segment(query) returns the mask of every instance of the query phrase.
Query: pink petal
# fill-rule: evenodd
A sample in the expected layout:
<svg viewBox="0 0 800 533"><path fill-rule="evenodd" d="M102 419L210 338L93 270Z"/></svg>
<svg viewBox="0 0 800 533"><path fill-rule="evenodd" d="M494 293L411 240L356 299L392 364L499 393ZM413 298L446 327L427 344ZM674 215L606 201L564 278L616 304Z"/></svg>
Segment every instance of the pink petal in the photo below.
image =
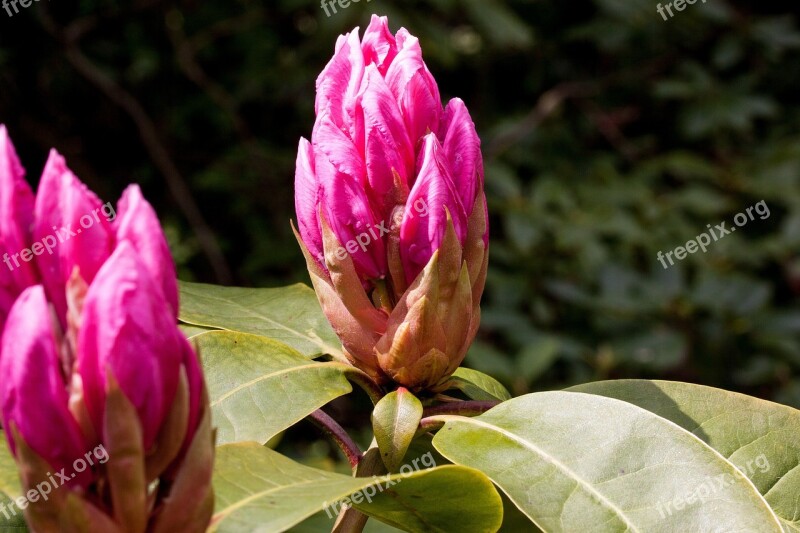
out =
<svg viewBox="0 0 800 533"><path fill-rule="evenodd" d="M455 186L460 195L464 207L469 217L474 205L477 191L483 187L483 165L479 139L475 126L463 101L456 98L449 102L442 117L441 128L439 135Z"/></svg>
<svg viewBox="0 0 800 533"><path fill-rule="evenodd" d="M402 48L390 66L386 74L386 81L400 108L412 143L416 144L421 138L429 132L438 132L440 118L442 111L441 97L436 82L423 61L421 48L417 39L401 29L398 33L397 42Z"/></svg>
<svg viewBox="0 0 800 533"><path fill-rule="evenodd" d="M381 75L385 75L391 63L398 53L397 45L394 37L390 31L388 25L388 18L378 16L373 14L369 27L366 30L362 42L362 48L366 65L372 64L376 65Z"/></svg>
<svg viewBox="0 0 800 533"><path fill-rule="evenodd" d="M126 240L131 243L145 266L150 272L157 284L162 287L165 298L172 308L176 318L178 313L178 294L176 269L164 234L157 216L151 205L144 198L138 185L131 185L125 191L119 203L119 217L116 221L116 237L118 242ZM110 203L105 206L105 213L113 213Z"/></svg>
<svg viewBox="0 0 800 533"><path fill-rule="evenodd" d="M130 243L123 240L104 265L89 288L84 305L83 322L78 338L79 353L78 364L83 383L86 404L97 433L101 435L107 383L106 368L112 372L124 393L136 408L143 428L144 444L147 450L151 447L170 408L176 392L180 365L184 357L185 342L176 325L173 311L147 269Z"/></svg>
<svg viewBox="0 0 800 533"><path fill-rule="evenodd" d="M189 398L189 419L186 438L184 445L184 449L190 445L201 419L203 404L203 396L205 387L202 368L198 356L188 342L183 339L183 359L182 363L186 371L188 380Z"/></svg>
<svg viewBox="0 0 800 533"><path fill-rule="evenodd" d="M375 66L370 64L367 68L362 92L359 97L356 113L363 113L365 129L365 150L367 178L371 191L370 195L375 209L384 214L387 220L392 206L392 192L395 187L395 172L399 175L402 182L408 184L413 173L414 161L413 149L399 109L388 87Z"/></svg>
<svg viewBox="0 0 800 533"><path fill-rule="evenodd" d="M349 133L351 139L358 140L360 133L354 120L355 99L360 89L364 70L364 59L358 34L358 27L350 33L340 39L334 56L319 76L316 83L317 91L315 109L318 116L325 112L329 113L332 121L339 128Z"/></svg>
<svg viewBox="0 0 800 533"><path fill-rule="evenodd" d="M46 237L56 235L56 240L64 233L55 234L62 226L63 215L61 207L61 190L62 176L69 172L64 159L54 148L50 153L41 178L35 204L34 238L38 241ZM56 309L62 325L67 325L64 318L67 306L64 291L67 278L62 271L61 256L61 251L56 242L56 248L38 258L37 262L48 297Z"/></svg>
<svg viewBox="0 0 800 533"><path fill-rule="evenodd" d="M31 234L33 219L34 196L28 184L24 179L25 173L4 125L0 125L0 252L4 265L0 265L0 286L6 286L8 291L18 294L25 288L38 282L38 276L33 263L24 261L18 254L31 246Z"/></svg>
<svg viewBox="0 0 800 533"><path fill-rule="evenodd" d="M68 394L57 350L57 343L50 318L51 314L42 285L29 287L19 298L10 312L0 348L0 401L2 407L2 422L12 451L16 449L9 428L12 421L17 426L24 441L53 467L53 472L66 468L67 473L73 472L78 476L72 481L86 487L91 480L91 472L78 473L73 471L72 464L88 450L88 445L68 408Z"/></svg>
<svg viewBox="0 0 800 533"><path fill-rule="evenodd" d="M411 284L424 267L441 244L447 224L447 212L450 213L457 236L463 244L467 227L466 215L458 193L454 186L442 148L434 133L424 137L419 174L406 205L403 219L400 230L400 250L407 283Z"/></svg>
<svg viewBox="0 0 800 533"><path fill-rule="evenodd" d="M365 191L366 169L364 162L350 139L332 123L328 116L324 115L318 118L313 137L316 173L321 187L323 210L325 216L339 240L342 247L350 246L350 252L357 270L364 279L372 279L384 276L386 269L385 251L382 239L370 236L369 229L375 229L377 220ZM360 240L364 245L356 244Z"/></svg>
<svg viewBox="0 0 800 533"><path fill-rule="evenodd" d="M16 290L13 291L3 284L4 282L3 274L0 274L0 337L1 337L7 317L18 295ZM2 271L2 267L0 267L0 272Z"/></svg>
<svg viewBox="0 0 800 533"><path fill-rule="evenodd" d="M320 184L317 179L314 167L314 155L312 146L305 138L301 138L298 149L295 177L295 205L299 231L303 241L311 254L324 269L325 264L320 223L318 211L321 194Z"/></svg>
<svg viewBox="0 0 800 533"><path fill-rule="evenodd" d="M35 208L34 241L43 243L45 248L37 260L47 293L63 325L66 312L65 286L74 269L78 269L81 277L89 284L110 254L114 244L114 235L112 225L103 214L103 204L66 166L64 159L53 149L45 167L37 194Z"/></svg>

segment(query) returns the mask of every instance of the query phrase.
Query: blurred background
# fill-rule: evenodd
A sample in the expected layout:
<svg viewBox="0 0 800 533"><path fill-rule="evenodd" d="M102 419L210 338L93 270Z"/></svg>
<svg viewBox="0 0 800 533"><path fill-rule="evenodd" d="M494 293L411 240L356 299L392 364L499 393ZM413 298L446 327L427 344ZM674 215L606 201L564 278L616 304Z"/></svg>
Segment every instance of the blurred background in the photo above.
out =
<svg viewBox="0 0 800 533"><path fill-rule="evenodd" d="M50 146L65 154L73 170L105 200L115 200L128 183L138 181L164 221L182 280L261 287L308 281L301 254L292 236L294 164L298 139L312 131L315 78L332 54L336 35L367 24L371 13L388 14L393 31L403 25L420 38L428 65L445 96L465 99L483 140L491 221L491 262L481 332L466 364L497 377L516 394L563 387L592 380L632 377L683 380L736 390L800 407L800 34L797 4L711 0L688 5L665 22L654 0L516 0L362 0L328 18L317 1L165 1L55 0L38 2L12 17L0 9L0 121L7 124L35 186ZM699 234L764 199L771 213L665 270L655 258Z"/></svg>

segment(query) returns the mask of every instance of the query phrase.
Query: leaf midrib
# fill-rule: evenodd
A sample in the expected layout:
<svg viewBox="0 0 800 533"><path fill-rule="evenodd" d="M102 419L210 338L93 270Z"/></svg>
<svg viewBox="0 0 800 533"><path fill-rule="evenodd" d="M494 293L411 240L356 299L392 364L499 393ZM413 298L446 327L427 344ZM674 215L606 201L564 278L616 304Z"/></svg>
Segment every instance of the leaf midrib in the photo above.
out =
<svg viewBox="0 0 800 533"><path fill-rule="evenodd" d="M257 492L233 504L214 514L214 518L212 522L216 519L216 523L220 523L237 510L256 500L278 491L292 489L305 485L325 481L325 479L312 479L301 482L287 485L282 485L262 491Z"/></svg>
<svg viewBox="0 0 800 533"><path fill-rule="evenodd" d="M225 400L237 393L242 391L262 381L293 372L325 367L330 368L334 366L340 366L336 363L326 362L317 362L309 364L287 368L265 374L242 384L230 390L211 402L211 407L215 407Z"/></svg>

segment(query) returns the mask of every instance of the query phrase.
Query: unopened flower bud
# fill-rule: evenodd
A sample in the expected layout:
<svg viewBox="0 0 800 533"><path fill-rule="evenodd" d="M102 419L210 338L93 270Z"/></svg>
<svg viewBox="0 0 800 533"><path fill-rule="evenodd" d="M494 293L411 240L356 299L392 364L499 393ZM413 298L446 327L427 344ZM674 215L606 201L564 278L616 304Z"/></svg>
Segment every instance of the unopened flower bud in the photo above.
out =
<svg viewBox="0 0 800 533"><path fill-rule="evenodd" d="M488 256L488 227L480 140L464 103L456 98L443 109L437 85L424 62L418 40L403 29L391 35L386 18L375 17L360 41L357 29L339 39L334 56L317 81L316 120L311 140L300 140L295 182L299 238L319 301L343 344L348 359L378 381L392 381L412 389L437 390L459 366L477 331Z"/></svg>

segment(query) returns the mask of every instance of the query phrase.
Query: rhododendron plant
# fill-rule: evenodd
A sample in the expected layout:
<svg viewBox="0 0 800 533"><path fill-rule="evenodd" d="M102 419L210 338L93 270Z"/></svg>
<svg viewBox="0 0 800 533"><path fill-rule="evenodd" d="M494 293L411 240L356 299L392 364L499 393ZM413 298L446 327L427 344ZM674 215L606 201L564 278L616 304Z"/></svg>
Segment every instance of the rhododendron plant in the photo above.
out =
<svg viewBox="0 0 800 533"><path fill-rule="evenodd" d="M5 129L0 127L0 402L0 531L24 529L18 510L33 531L156 533L321 531L360 533L371 520L411 533L740 531L774 533L800 531L800 412L789 407L701 385L649 380L604 381L516 397L493 377L462 364L477 334L488 265L489 226L484 167L478 130L464 102L455 97L447 103L423 58L423 44L407 30L390 31L389 19L375 16L362 35L357 28L340 37L316 84L315 119L309 140L300 139L295 170L296 235L312 284L258 289L179 282L158 217L135 185L127 189L118 204L103 203L70 171L61 155L52 151L34 197ZM503 325L527 344L518 367L496 347L472 351L467 361L486 368L501 366L524 381L554 355L530 325L510 319ZM493 295L530 308L501 273L502 290ZM330 442L308 445L308 422ZM647 355L654 345L647 337L627 350ZM170 31L180 36L181 16L168 16ZM496 255L512 256L508 246L495 246ZM495 326L503 319L493 306Z"/></svg>

